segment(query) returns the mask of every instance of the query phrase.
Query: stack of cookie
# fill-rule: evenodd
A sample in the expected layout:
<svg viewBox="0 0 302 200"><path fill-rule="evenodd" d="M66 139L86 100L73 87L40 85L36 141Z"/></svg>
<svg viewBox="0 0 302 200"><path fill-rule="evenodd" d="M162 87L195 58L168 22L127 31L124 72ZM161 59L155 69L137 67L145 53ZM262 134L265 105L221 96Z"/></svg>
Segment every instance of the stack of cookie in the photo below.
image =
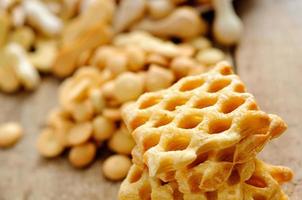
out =
<svg viewBox="0 0 302 200"><path fill-rule="evenodd" d="M167 89L142 95L137 101L124 107L122 112L127 128L131 131L136 143L132 153L134 163L120 189L119 196L121 200L149 199L156 200L168 199L207 200L238 200L242 199L253 200L278 200L287 198L280 185L293 177L290 169L278 166L271 166L256 158L257 155L268 141L279 136L286 129L286 125L282 119L275 115L261 111L252 95L246 92L245 87L237 75L233 75L232 68L226 63L221 61L212 71L200 75L185 77L171 87Z"/></svg>

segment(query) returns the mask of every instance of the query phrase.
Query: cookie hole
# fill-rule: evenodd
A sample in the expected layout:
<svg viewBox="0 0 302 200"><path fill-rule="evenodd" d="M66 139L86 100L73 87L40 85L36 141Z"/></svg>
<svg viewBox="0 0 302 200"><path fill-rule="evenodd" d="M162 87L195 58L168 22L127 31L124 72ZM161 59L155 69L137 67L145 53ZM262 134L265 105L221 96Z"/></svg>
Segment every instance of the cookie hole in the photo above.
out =
<svg viewBox="0 0 302 200"><path fill-rule="evenodd" d="M235 151L236 148L234 147L230 147L225 149L224 149L219 152L217 156L218 158L217 160L220 162L233 162Z"/></svg>
<svg viewBox="0 0 302 200"><path fill-rule="evenodd" d="M188 100L187 98L175 98L170 100L169 100L166 105L165 108L166 110L173 111L177 109L177 107L184 105Z"/></svg>
<svg viewBox="0 0 302 200"><path fill-rule="evenodd" d="M231 174L228 179L228 185L232 186L233 185L238 184L240 181L240 176L237 170L233 170Z"/></svg>
<svg viewBox="0 0 302 200"><path fill-rule="evenodd" d="M202 176L204 175L200 174L195 174L197 175L193 174L195 175L190 176L188 180L188 182L190 189L192 193L197 193L201 192L201 189L199 188L200 182L201 184Z"/></svg>
<svg viewBox="0 0 302 200"><path fill-rule="evenodd" d="M204 80L202 79L197 79L193 80L188 80L184 83L182 85L179 90L183 92L188 91L190 91L199 87L204 84Z"/></svg>
<svg viewBox="0 0 302 200"><path fill-rule="evenodd" d="M141 109L145 109L153 106L157 104L161 101L162 98L160 97L151 97L145 100L141 103L139 108Z"/></svg>
<svg viewBox="0 0 302 200"><path fill-rule="evenodd" d="M169 171L173 171L173 160L170 158L163 158L165 159L161 159L160 162L157 173L159 174L164 172L165 173Z"/></svg>
<svg viewBox="0 0 302 200"><path fill-rule="evenodd" d="M130 181L130 183L134 183L138 181L142 176L143 171L139 169L135 169L130 175L129 183Z"/></svg>
<svg viewBox="0 0 302 200"><path fill-rule="evenodd" d="M140 199L145 200L151 200L151 187L149 183L145 183L139 190L139 195Z"/></svg>
<svg viewBox="0 0 302 200"><path fill-rule="evenodd" d="M177 135L171 138L166 142L165 149L167 151L180 151L186 149L190 143L191 139L189 135Z"/></svg>
<svg viewBox="0 0 302 200"><path fill-rule="evenodd" d="M183 200L184 199L183 195L184 194L179 191L177 183L174 184L176 186L173 187L173 183L170 185L172 185L173 191L173 200Z"/></svg>
<svg viewBox="0 0 302 200"><path fill-rule="evenodd" d="M221 108L221 111L226 114L229 113L230 113L235 110L242 105L245 101L246 100L240 97L231 97L231 98L224 102Z"/></svg>
<svg viewBox="0 0 302 200"><path fill-rule="evenodd" d="M221 79L214 81L210 86L208 90L208 92L213 93L217 92L221 90L227 86L231 83L231 80L227 79Z"/></svg>
<svg viewBox="0 0 302 200"><path fill-rule="evenodd" d="M259 188L263 188L267 187L267 185L265 181L260 177L255 175L252 175L252 177L246 181L245 182L246 184L254 186Z"/></svg>
<svg viewBox="0 0 302 200"><path fill-rule="evenodd" d="M224 75L228 75L232 74L232 70L231 67L227 66L224 67L219 70L220 75L221 74Z"/></svg>
<svg viewBox="0 0 302 200"><path fill-rule="evenodd" d="M234 86L234 91L240 93L244 93L245 91L246 90L244 85L242 84L238 84Z"/></svg>
<svg viewBox="0 0 302 200"><path fill-rule="evenodd" d="M200 164L201 164L208 160L209 156L209 152L205 152L207 153L202 153L198 155L196 159L191 163L188 165L188 169L192 168L199 165Z"/></svg>
<svg viewBox="0 0 302 200"><path fill-rule="evenodd" d="M145 152L146 151L151 148L155 146L159 143L160 139L160 135L158 134L150 134L152 135L148 135L144 138L143 143L143 147Z"/></svg>
<svg viewBox="0 0 302 200"><path fill-rule="evenodd" d="M161 117L154 123L153 127L157 128L168 124L173 120L173 118L169 116L166 115Z"/></svg>
<svg viewBox="0 0 302 200"><path fill-rule="evenodd" d="M207 192L205 193L206 197L207 200L217 200L218 198L218 196L217 191L210 191L212 192Z"/></svg>
<svg viewBox="0 0 302 200"><path fill-rule="evenodd" d="M207 98L203 98L196 101L194 105L194 108L196 108L200 109L215 105L217 101L217 97L205 97Z"/></svg>
<svg viewBox="0 0 302 200"><path fill-rule="evenodd" d="M210 122L209 127L209 134L216 134L221 133L227 130L231 127L232 121L229 119L217 119Z"/></svg>
<svg viewBox="0 0 302 200"><path fill-rule="evenodd" d="M167 182L171 182L171 181L175 180L175 173L177 172L173 171L167 171L169 172L164 172L166 173L162 174L160 178L163 180Z"/></svg>
<svg viewBox="0 0 302 200"><path fill-rule="evenodd" d="M248 110L258 110L258 108L257 104L253 102L253 104L252 102L249 106L248 104Z"/></svg>
<svg viewBox="0 0 302 200"><path fill-rule="evenodd" d="M134 130L140 126L141 126L147 122L149 118L148 116L137 116L131 121L130 125L132 129L133 130Z"/></svg>
<svg viewBox="0 0 302 200"><path fill-rule="evenodd" d="M267 200L267 198L265 196L257 194L258 195L253 196L253 200Z"/></svg>
<svg viewBox="0 0 302 200"><path fill-rule="evenodd" d="M187 114L189 115L185 115L180 121L178 125L179 128L187 129L191 129L194 128L200 124L203 119L203 116L202 116L198 114Z"/></svg>
<svg viewBox="0 0 302 200"><path fill-rule="evenodd" d="M159 184L162 186L169 184L169 182L166 182L160 179L159 180Z"/></svg>

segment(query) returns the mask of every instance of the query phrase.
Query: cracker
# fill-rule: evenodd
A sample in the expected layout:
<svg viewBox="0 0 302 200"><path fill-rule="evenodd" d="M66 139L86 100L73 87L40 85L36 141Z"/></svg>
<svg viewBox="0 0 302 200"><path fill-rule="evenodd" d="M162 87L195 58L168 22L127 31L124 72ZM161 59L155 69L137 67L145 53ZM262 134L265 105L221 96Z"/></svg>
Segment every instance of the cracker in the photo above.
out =
<svg viewBox="0 0 302 200"><path fill-rule="evenodd" d="M288 199L281 187L282 183L291 180L292 176L292 172L290 169L283 167L269 165L259 160L255 159L242 165L237 165L235 169L232 172L232 176L221 186L216 190L205 192L196 187L196 185L193 180L189 191L184 190L176 181L164 182L157 178L149 176L147 168L142 168L134 164L130 170L127 177L122 184L119 193L119 200L144 200L148 199L155 200L170 199L181 200L179 199L188 200L207 200L211 199L222 200L230 199L234 200L251 199L276 199L284 200Z"/></svg>
<svg viewBox="0 0 302 200"><path fill-rule="evenodd" d="M207 73L183 78L171 87L165 90L144 94L136 102L125 107L122 112L123 117L128 128L132 134L137 144L133 154L135 163L140 166L147 165L151 177L155 176L163 181L170 181L171 173L177 176L192 176L202 174L200 181L201 186L209 191L218 188L230 176L234 165L247 162L255 157L255 156L269 140L280 135L286 128L286 124L278 116L266 113L260 110L253 95L246 92L244 85L237 75L233 74L232 68L225 62L221 62L211 71ZM211 180L215 176L215 181Z"/></svg>

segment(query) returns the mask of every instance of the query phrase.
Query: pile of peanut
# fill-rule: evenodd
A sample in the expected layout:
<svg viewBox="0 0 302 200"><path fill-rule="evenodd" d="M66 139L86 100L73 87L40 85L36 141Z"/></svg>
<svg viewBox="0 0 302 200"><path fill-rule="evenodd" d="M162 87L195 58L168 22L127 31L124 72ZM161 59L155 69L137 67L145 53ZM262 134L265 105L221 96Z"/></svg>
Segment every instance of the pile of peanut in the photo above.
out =
<svg viewBox="0 0 302 200"><path fill-rule="evenodd" d="M47 124L39 136L37 142L37 148L42 155L49 158L61 155L64 151L68 151L68 158L73 167L84 168L93 162L100 147L104 145L116 154L107 158L103 164L103 172L106 177L112 180L119 180L125 177L131 164L130 155L134 142L121 119L120 109L127 103L135 100L145 92L160 90L168 87L181 78L188 75L203 73L220 61L229 58L224 52L216 48L212 44L205 36L210 31L210 24L200 15L209 10L215 10L215 16L212 29L214 37L220 44L228 46L237 44L242 30L241 22L234 12L230 0L201 0L192 2L184 0L124 0L120 1L108 0L2 0L0 4L0 90L6 92L14 92L22 88L32 90L38 87L41 73L51 73L58 77L66 78L60 86L58 95L59 105L50 112L47 118ZM177 43L168 39L177 39Z"/></svg>

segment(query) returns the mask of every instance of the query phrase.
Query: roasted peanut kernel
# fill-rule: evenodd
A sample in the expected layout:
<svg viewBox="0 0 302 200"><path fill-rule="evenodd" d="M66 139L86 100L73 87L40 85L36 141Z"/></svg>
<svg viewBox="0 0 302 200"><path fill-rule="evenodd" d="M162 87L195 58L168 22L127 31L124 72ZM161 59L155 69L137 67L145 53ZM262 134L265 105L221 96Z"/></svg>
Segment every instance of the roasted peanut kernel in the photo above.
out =
<svg viewBox="0 0 302 200"><path fill-rule="evenodd" d="M114 82L114 86L113 90L114 96L118 101L122 103L128 101L137 99L143 92L144 88L144 83L141 77L141 76L131 72L126 72L117 77Z"/></svg>
<svg viewBox="0 0 302 200"><path fill-rule="evenodd" d="M102 141L107 139L110 138L115 130L115 125L113 121L106 118L102 116L97 116L93 121L92 123L93 127L93 135L94 139L98 141Z"/></svg>
<svg viewBox="0 0 302 200"><path fill-rule="evenodd" d="M12 56L13 62L13 66L16 72L17 76L26 89L31 90L37 88L40 82L40 77L38 71L32 65L29 61L27 57L26 53L23 47L16 43L10 43L6 48L7 53L11 56Z"/></svg>
<svg viewBox="0 0 302 200"><path fill-rule="evenodd" d="M116 181L123 179L127 174L129 170L131 165L131 161L127 156L119 155L115 155L111 156L104 161L102 169L105 177L111 180Z"/></svg>
<svg viewBox="0 0 302 200"><path fill-rule="evenodd" d="M79 102L75 103L75 102L70 105L69 111L74 119L78 122L88 121L89 120L93 117L94 111L92 103L89 99L88 99L83 102Z"/></svg>
<svg viewBox="0 0 302 200"><path fill-rule="evenodd" d="M81 144L77 146L72 147L69 152L69 156L68 157L70 162L74 167L81 168L86 166L90 164L93 160L96 154L96 146L95 144L91 142L86 142L88 143Z"/></svg>
<svg viewBox="0 0 302 200"><path fill-rule="evenodd" d="M167 16L173 11L175 6L174 5L170 0L157 0L155 1L147 1L148 14L154 19L159 19L163 18Z"/></svg>
<svg viewBox="0 0 302 200"><path fill-rule="evenodd" d="M118 52L117 52L112 55L112 56L107 58L105 65L106 69L108 69L114 77L126 71L127 69L127 65L128 59L126 55L122 53Z"/></svg>
<svg viewBox="0 0 302 200"><path fill-rule="evenodd" d="M132 45L133 46L129 46L125 47L125 51L128 58L128 63L127 68L131 71L138 71L143 69L144 67L145 62L145 58L146 56L144 51L140 48L136 46Z"/></svg>
<svg viewBox="0 0 302 200"><path fill-rule="evenodd" d="M132 150L135 145L135 143L132 137L128 131L124 128L120 128L122 129L117 130L110 139L108 145L111 150L117 153L121 154L130 155Z"/></svg>
<svg viewBox="0 0 302 200"><path fill-rule="evenodd" d="M99 89L92 89L91 91L90 89L89 95L89 99L92 104L93 108L94 109L96 113L100 114L105 107L105 103L106 105L105 99L101 90Z"/></svg>
<svg viewBox="0 0 302 200"><path fill-rule="evenodd" d="M35 45L35 51L33 52L28 53L28 56L30 61L34 66L36 68L40 71L43 72L49 72L52 70L52 66L55 60L56 54L57 54L58 46L57 42L53 40L39 40L41 41L37 41Z"/></svg>
<svg viewBox="0 0 302 200"><path fill-rule="evenodd" d="M214 65L220 61L222 61L225 57L224 53L220 50L215 48L210 48L208 49L202 50L198 52L196 56L196 60L202 64L209 66L210 66Z"/></svg>
<svg viewBox="0 0 302 200"><path fill-rule="evenodd" d="M100 69L104 69L106 65L107 59L111 57L115 54L115 49L111 46L100 46L95 52L91 60L91 64L98 67Z"/></svg>
<svg viewBox="0 0 302 200"><path fill-rule="evenodd" d="M151 65L147 73L146 78L146 90L149 91L156 91L161 89L168 88L173 82L174 81L174 77L173 73L169 70L153 64L154 65Z"/></svg>
<svg viewBox="0 0 302 200"><path fill-rule="evenodd" d="M105 108L103 111L103 116L113 121L120 121L122 120L120 108Z"/></svg>
<svg viewBox="0 0 302 200"><path fill-rule="evenodd" d="M150 53L152 54L147 55L146 59L146 63L149 64L155 64L160 65L165 67L168 66L169 61L168 60L167 58L159 54L154 53Z"/></svg>
<svg viewBox="0 0 302 200"><path fill-rule="evenodd" d="M33 30L30 28L25 26L17 29L9 35L9 41L12 42L18 43L20 45L25 49L27 50L33 45L35 38L35 34Z"/></svg>
<svg viewBox="0 0 302 200"><path fill-rule="evenodd" d="M177 79L181 78L188 75L191 69L192 69L197 65L193 59L188 57L177 57L172 60L170 67L172 70Z"/></svg>
<svg viewBox="0 0 302 200"><path fill-rule="evenodd" d="M58 135L50 128L43 129L37 140L37 148L41 155L45 157L55 157L59 155L63 152L64 148L63 144L62 144L60 139Z"/></svg>
<svg viewBox="0 0 302 200"><path fill-rule="evenodd" d="M203 37L197 37L199 38L195 38L189 41L188 43L194 47L195 49L200 50L204 50L210 48L211 48L211 43L207 38Z"/></svg>
<svg viewBox="0 0 302 200"><path fill-rule="evenodd" d="M13 122L9 122L0 125L0 148L6 148L12 146L17 142L19 141L23 134L23 131L21 125L17 123Z"/></svg>
<svg viewBox="0 0 302 200"><path fill-rule="evenodd" d="M67 136L67 142L68 144L73 146L74 145L78 145L84 143L91 137L93 129L92 126L93 125L89 122L83 122L81 123L75 124L70 130Z"/></svg>
<svg viewBox="0 0 302 200"><path fill-rule="evenodd" d="M6 92L11 93L9 92L14 92L18 90L20 86L20 82L16 72L13 66L13 64L10 56L5 52L0 51L0 90Z"/></svg>

